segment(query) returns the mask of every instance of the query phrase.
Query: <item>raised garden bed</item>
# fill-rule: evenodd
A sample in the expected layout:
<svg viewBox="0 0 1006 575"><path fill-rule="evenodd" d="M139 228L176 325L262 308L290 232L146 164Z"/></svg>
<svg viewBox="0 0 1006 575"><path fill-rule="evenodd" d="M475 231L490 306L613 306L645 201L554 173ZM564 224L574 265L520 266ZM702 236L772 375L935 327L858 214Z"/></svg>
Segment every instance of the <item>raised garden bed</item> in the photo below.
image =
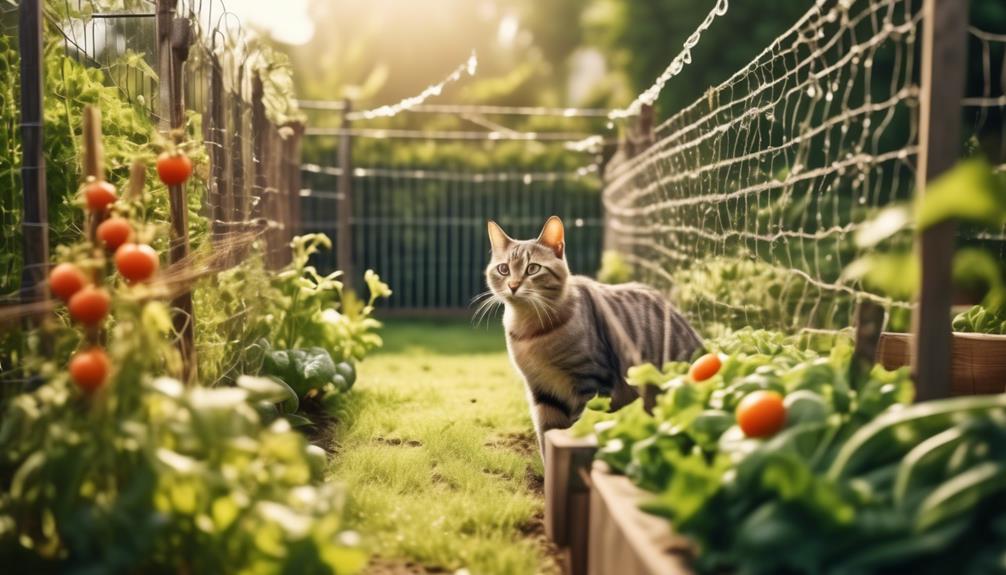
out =
<svg viewBox="0 0 1006 575"><path fill-rule="evenodd" d="M561 549L565 572L580 575L587 573L587 554L590 496L589 474L597 446L593 436L585 438L575 438L565 430L551 430L545 434L545 524L546 536Z"/></svg>
<svg viewBox="0 0 1006 575"><path fill-rule="evenodd" d="M546 498L545 516L546 534L563 551L565 572L576 575L588 574L595 575L617 573L677 575L691 573L684 558L690 546L686 540L673 534L666 520L645 513L638 508L640 501L648 495L630 482L626 477L608 473L606 465L592 460L597 447L593 437L575 438L564 430L553 430L546 434L545 494Z"/></svg>
<svg viewBox="0 0 1006 575"><path fill-rule="evenodd" d="M953 336L952 363L952 388L955 395L969 395L1001 393L1006 391L1006 336L955 332ZM911 364L911 334L885 332L881 335L877 351L877 359L886 369L893 369Z"/></svg>
<svg viewBox="0 0 1006 575"><path fill-rule="evenodd" d="M604 462L595 462L590 475L591 482L589 536L587 574L602 575L618 573L646 575L682 575L694 573L688 566L687 558L694 547L689 540L673 533L667 520L646 513L639 509L639 504L651 495L639 489L627 477L610 473Z"/></svg>

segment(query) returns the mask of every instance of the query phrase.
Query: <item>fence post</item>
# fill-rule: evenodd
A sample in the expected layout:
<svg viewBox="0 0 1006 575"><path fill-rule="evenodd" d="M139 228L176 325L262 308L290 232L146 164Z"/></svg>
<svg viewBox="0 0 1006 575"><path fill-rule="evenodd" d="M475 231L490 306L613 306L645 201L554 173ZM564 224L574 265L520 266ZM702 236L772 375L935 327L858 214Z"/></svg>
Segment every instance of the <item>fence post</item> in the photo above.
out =
<svg viewBox="0 0 1006 575"><path fill-rule="evenodd" d="M353 175L352 156L352 140L350 132L351 125L350 116L352 109L352 101L347 97L344 101L342 124L338 150L338 160L340 171L338 183L337 234L336 242L337 254L337 266L343 273L342 280L346 288L352 289L354 282L352 235L351 225L352 211L352 179Z"/></svg>
<svg viewBox="0 0 1006 575"><path fill-rule="evenodd" d="M230 187L230 199L233 211L230 217L234 223L244 222L246 218L245 212L247 200L245 170L247 146L244 119L244 77L245 65L240 65L237 69L234 86L236 90L231 93L231 126L229 132L232 144L227 148L233 159L228 163L231 172Z"/></svg>
<svg viewBox="0 0 1006 575"><path fill-rule="evenodd" d="M49 259L48 218L43 141L43 119L42 0L22 0L19 13L19 29L21 118L22 162L21 171L23 187L22 255L21 301L25 303L40 301L46 298L47 290L46 278Z"/></svg>
<svg viewBox="0 0 1006 575"><path fill-rule="evenodd" d="M960 153L960 105L964 90L966 67L966 30L968 18L968 1L924 0L920 109L920 127L916 193L920 196L925 193L926 184L954 165ZM952 337L950 312L952 292L951 270L957 223L949 221L928 229L918 237L921 272L919 300L913 317L914 347L912 371L916 384L916 400L921 401L946 397L951 393L951 369Z"/></svg>
<svg viewBox="0 0 1006 575"><path fill-rule="evenodd" d="M190 36L189 21L184 18L175 18L176 0L157 0L156 31L157 31L160 116L160 129L167 138L172 139L185 127L184 93L182 83L183 65L188 55ZM182 379L187 382L193 382L196 374L196 363L194 343L194 314L191 291L186 290L172 300L174 329L179 335L178 347L182 357L183 365ZM188 211L185 188L184 184L168 187L171 221L169 260L174 264L186 258L189 252L188 235Z"/></svg>
<svg viewBox="0 0 1006 575"><path fill-rule="evenodd" d="M222 234L227 231L222 227L229 214L228 207L224 201L223 196L227 191L224 164L224 141L222 135L225 129L224 124L224 92L221 66L215 54L210 54L210 89L209 112L206 143L208 147L211 167L211 180L209 184L209 193L212 200L212 227L214 240L219 240Z"/></svg>
<svg viewBox="0 0 1006 575"><path fill-rule="evenodd" d="M305 126L303 122L292 122L287 125L293 131L287 138L285 146L285 159L288 171L285 182L289 192L287 199L289 205L290 227L284 236L288 242L301 233L301 201L300 190L302 185L301 172L302 139L305 131ZM289 262L292 255L289 249L284 247L284 264Z"/></svg>
<svg viewBox="0 0 1006 575"><path fill-rule="evenodd" d="M258 200L253 211L253 217L262 217L268 219L275 216L272 198L269 188L267 147L270 127L267 120L263 101L264 91L263 81L257 71L252 71L251 95L252 135L253 189L257 190ZM269 269L273 267L273 253L275 249L274 240L275 235L271 229L267 227L264 231L265 237L265 247L264 262ZM270 221L269 226L274 224Z"/></svg>

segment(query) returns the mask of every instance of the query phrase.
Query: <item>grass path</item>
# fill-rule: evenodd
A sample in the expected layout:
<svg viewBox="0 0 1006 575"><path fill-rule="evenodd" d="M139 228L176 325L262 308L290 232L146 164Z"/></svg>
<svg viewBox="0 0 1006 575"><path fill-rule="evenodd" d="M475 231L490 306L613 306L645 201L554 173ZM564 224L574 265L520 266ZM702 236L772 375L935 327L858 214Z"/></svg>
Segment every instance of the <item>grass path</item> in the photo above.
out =
<svg viewBox="0 0 1006 575"><path fill-rule="evenodd" d="M383 332L385 348L362 363L360 377L335 438L336 453L329 473L348 487L347 520L363 536L365 547L375 555L370 573L412 573L468 571L473 574L529 574L557 572L554 561L541 533L541 466L521 385L511 371L500 329L476 329L464 322L391 322Z"/></svg>

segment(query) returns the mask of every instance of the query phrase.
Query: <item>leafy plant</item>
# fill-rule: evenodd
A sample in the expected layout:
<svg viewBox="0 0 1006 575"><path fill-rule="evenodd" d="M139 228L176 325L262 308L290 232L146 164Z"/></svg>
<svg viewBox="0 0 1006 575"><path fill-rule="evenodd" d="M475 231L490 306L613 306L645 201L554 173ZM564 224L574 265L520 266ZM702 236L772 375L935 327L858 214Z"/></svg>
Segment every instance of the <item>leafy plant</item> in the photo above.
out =
<svg viewBox="0 0 1006 575"><path fill-rule="evenodd" d="M599 444L597 457L654 495L642 508L673 521L675 530L695 539L701 550L694 564L700 571L856 573L891 572L941 573L951 569L979 574L1006 545L1006 536L996 510L1006 498L1006 475L1000 461L1006 451L1006 400L998 396L960 398L905 407L913 392L906 370L887 372L877 365L865 375L852 365L850 344L839 339L825 358L795 340L764 332L749 331L711 345L728 353L716 375L698 383L686 376L687 364L637 367L629 374L634 383L659 383L662 391L651 416L637 402L614 414L587 413ZM785 395L786 428L765 439L747 437L734 423L733 411L742 397L767 389Z"/></svg>

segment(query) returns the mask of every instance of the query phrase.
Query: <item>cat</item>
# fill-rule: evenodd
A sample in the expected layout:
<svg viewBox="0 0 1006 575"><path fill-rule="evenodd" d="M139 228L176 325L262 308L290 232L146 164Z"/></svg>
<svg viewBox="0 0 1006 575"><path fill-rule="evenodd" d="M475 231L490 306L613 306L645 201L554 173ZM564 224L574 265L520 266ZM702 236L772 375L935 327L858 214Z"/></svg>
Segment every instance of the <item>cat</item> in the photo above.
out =
<svg viewBox="0 0 1006 575"><path fill-rule="evenodd" d="M512 239L492 220L487 221L492 253L485 275L491 297L504 305L503 324L511 362L523 379L540 450L544 453L544 435L547 430L569 427L579 418L587 402L597 394L611 397L613 411L639 397L636 390L625 382L626 371L630 366L648 362L660 365L667 361L688 360L702 345L701 339L683 316L657 290L638 283L606 285L584 276L571 275L566 259L563 222L556 215L546 221L538 239L522 241Z"/></svg>

